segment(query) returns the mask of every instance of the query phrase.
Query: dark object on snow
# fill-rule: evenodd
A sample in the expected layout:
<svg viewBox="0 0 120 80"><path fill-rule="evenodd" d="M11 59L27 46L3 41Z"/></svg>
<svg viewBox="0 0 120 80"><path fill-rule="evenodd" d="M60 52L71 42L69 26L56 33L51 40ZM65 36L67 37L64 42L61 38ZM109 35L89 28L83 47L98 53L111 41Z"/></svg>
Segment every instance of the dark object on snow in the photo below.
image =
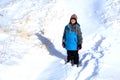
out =
<svg viewBox="0 0 120 80"><path fill-rule="evenodd" d="M82 45L80 43L78 46L78 50L82 49Z"/></svg>
<svg viewBox="0 0 120 80"><path fill-rule="evenodd" d="M62 45L64 49L65 47L65 43L63 41Z"/></svg>

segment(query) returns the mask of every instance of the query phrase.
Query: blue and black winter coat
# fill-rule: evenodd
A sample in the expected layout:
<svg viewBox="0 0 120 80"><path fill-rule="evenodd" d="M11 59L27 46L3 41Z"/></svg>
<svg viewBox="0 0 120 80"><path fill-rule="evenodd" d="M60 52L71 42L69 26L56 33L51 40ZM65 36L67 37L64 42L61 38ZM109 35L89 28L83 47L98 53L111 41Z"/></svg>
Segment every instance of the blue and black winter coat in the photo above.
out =
<svg viewBox="0 0 120 80"><path fill-rule="evenodd" d="M78 50L78 45L82 44L82 33L80 27L80 25L78 23L74 25L69 24L65 26L63 37L62 41L65 45L66 50Z"/></svg>

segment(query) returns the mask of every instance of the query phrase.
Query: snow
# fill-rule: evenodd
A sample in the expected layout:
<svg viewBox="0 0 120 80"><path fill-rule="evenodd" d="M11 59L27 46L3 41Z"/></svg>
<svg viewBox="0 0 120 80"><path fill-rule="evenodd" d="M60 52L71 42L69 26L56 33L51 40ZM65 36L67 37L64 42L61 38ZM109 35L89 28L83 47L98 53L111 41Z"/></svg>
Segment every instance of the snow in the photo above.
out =
<svg viewBox="0 0 120 80"><path fill-rule="evenodd" d="M119 7L120 1L118 0L90 0L92 1L86 0L48 0L10 0L4 1L6 0L1 0L0 5L0 80L118 80L120 79L119 75L120 71L119 69L120 65L118 61L120 60L119 57L120 38L117 36L120 36L120 22L119 13L120 5ZM78 22L80 23L83 36L83 48L79 51L79 55L81 64L78 68L76 66L72 66L68 63L69 64L64 64L66 59L66 51L61 45L62 38L63 32L65 26L69 21L70 16L75 13L78 15Z"/></svg>

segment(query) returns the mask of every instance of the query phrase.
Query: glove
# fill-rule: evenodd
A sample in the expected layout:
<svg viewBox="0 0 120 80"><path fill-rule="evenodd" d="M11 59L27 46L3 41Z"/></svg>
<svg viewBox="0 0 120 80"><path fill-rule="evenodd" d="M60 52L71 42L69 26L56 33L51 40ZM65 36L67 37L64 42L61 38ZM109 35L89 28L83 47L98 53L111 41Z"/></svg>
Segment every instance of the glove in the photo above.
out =
<svg viewBox="0 0 120 80"><path fill-rule="evenodd" d="M62 46L64 49L65 47L65 43L63 41Z"/></svg>
<svg viewBox="0 0 120 80"><path fill-rule="evenodd" d="M82 45L80 43L78 46L78 50L82 49Z"/></svg>

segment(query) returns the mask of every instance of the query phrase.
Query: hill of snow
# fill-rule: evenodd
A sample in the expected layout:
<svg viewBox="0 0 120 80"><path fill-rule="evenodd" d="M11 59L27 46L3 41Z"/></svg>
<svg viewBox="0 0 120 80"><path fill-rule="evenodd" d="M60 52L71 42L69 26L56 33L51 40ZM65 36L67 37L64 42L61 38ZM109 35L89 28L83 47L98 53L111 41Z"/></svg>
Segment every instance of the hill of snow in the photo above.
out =
<svg viewBox="0 0 120 80"><path fill-rule="evenodd" d="M119 14L120 10L120 0L92 0L91 1L87 0L75 0L77 1L71 0L6 0L8 1L1 0L0 7L0 80L118 80L120 79L119 75L120 71L119 69L120 65L118 62L120 60L119 57L120 38L117 36L120 36L120 18ZM83 36L83 48L79 52L80 61L82 62L81 66L78 68L74 66L64 64L64 60L66 60L66 51L61 45L62 37L64 28L66 24L68 24L70 16L75 12L78 16L78 21L81 25Z"/></svg>

